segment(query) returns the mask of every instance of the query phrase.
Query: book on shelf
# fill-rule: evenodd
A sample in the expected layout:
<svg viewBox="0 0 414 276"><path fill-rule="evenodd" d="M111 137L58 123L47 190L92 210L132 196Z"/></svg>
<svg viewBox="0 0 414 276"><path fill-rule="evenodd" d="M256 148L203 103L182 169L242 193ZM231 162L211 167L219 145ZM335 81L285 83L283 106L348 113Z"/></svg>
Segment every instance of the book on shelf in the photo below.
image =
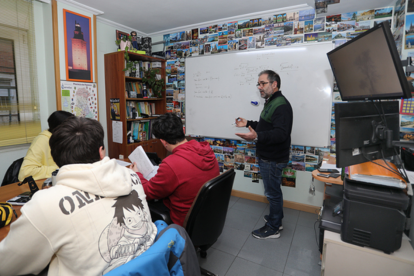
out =
<svg viewBox="0 0 414 276"><path fill-rule="evenodd" d="M135 121L129 122L127 124L127 129L130 134L131 132L132 141L128 140L128 143L135 143L137 142L150 140L152 136L152 121L148 120L143 120L139 121Z"/></svg>
<svg viewBox="0 0 414 276"><path fill-rule="evenodd" d="M127 93L127 97L130 98L142 98L142 88L141 83L137 82L126 82L125 85Z"/></svg>
<svg viewBox="0 0 414 276"><path fill-rule="evenodd" d="M127 101L126 107L127 119L137 119L142 118L140 108L137 102L131 101ZM133 113L136 112L136 114Z"/></svg>
<svg viewBox="0 0 414 276"><path fill-rule="evenodd" d="M138 67L140 67L138 63L136 64L135 65L136 73L136 77L139 77L140 75L140 68Z"/></svg>
<svg viewBox="0 0 414 276"><path fill-rule="evenodd" d="M162 67L162 63L160 62L152 62L151 64L151 68L161 68Z"/></svg>
<svg viewBox="0 0 414 276"><path fill-rule="evenodd" d="M152 116L153 111L152 113L153 108L155 111L155 103L141 102L138 103L140 113L144 113L148 115L148 116ZM151 106L153 105L154 107Z"/></svg>
<svg viewBox="0 0 414 276"><path fill-rule="evenodd" d="M136 83L138 87L137 88L137 93L141 94L142 96L142 84L140 83Z"/></svg>

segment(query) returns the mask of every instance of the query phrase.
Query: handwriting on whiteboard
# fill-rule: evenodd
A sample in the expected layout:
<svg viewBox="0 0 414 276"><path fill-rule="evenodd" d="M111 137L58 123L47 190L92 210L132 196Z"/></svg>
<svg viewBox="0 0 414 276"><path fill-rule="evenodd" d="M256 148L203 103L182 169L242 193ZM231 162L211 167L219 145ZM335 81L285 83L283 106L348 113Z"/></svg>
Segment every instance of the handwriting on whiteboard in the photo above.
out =
<svg viewBox="0 0 414 276"><path fill-rule="evenodd" d="M280 64L280 71L297 71L299 69L298 66L293 64L293 63L288 62L284 62Z"/></svg>
<svg viewBox="0 0 414 276"><path fill-rule="evenodd" d="M244 87L249 86L253 88L256 85L259 73L266 69L275 70L278 74L282 73L289 74L290 71L299 71L299 66L291 62L283 62L274 68L272 68L264 64L254 66L244 62L235 66L232 73L236 80L235 85L237 86ZM223 95L220 86L221 77L210 70L202 71L203 70L192 73L192 79L195 89L193 92L195 98L212 99L231 99L231 95ZM275 58L275 53L264 53L256 58L264 61ZM277 64L276 59L274 64ZM220 95L216 94L220 93Z"/></svg>

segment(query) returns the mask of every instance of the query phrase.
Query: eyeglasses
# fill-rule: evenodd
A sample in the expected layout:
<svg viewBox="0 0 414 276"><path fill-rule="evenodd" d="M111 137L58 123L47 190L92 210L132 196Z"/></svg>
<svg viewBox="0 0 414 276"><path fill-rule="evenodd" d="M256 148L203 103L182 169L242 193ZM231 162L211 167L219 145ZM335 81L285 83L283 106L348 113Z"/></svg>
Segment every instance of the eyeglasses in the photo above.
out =
<svg viewBox="0 0 414 276"><path fill-rule="evenodd" d="M255 85L258 87L264 87L266 84L271 83L273 82L259 82Z"/></svg>

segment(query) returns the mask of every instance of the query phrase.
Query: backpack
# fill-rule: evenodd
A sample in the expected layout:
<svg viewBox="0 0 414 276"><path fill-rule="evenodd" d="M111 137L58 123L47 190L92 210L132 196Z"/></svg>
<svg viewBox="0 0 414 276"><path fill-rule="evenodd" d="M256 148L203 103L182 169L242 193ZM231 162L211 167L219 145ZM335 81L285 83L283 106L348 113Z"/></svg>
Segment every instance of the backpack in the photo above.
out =
<svg viewBox="0 0 414 276"><path fill-rule="evenodd" d="M23 157L13 162L10 166L6 172L5 176L4 176L2 184L0 186L5 186L5 185L17 182L19 182L18 177L19 172L24 159Z"/></svg>
<svg viewBox="0 0 414 276"><path fill-rule="evenodd" d="M8 225L12 221L13 215L14 213L17 219L17 214L10 203L2 202L0 202L0 228Z"/></svg>

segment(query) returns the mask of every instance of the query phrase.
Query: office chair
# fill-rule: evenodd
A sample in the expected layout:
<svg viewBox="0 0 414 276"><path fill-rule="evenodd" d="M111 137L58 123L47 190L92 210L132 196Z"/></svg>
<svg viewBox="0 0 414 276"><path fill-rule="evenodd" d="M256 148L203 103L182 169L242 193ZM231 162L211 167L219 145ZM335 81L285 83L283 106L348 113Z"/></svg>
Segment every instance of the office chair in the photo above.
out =
<svg viewBox="0 0 414 276"><path fill-rule="evenodd" d="M218 176L206 182L200 189L189 211L186 216L183 227L184 227L189 235L194 246L199 249L201 258L206 258L207 254L206 250L213 245L221 234L224 226L235 176L235 172L234 169L230 169ZM150 206L153 221L160 219L165 219L171 221L169 218L169 213ZM201 268L201 273L204 275L214 275L214 274Z"/></svg>
<svg viewBox="0 0 414 276"><path fill-rule="evenodd" d="M18 177L19 172L24 159L24 157L21 158L16 160L11 164L6 172L1 185L0 186L4 186L8 184L13 184L11 183L19 182Z"/></svg>
<svg viewBox="0 0 414 276"><path fill-rule="evenodd" d="M151 162L154 166L158 166L162 161L158 156L156 152L146 152L147 157L149 158Z"/></svg>
<svg viewBox="0 0 414 276"><path fill-rule="evenodd" d="M105 274L105 276L128 276L151 275L171 275L194 276L200 276L201 271L198 264L197 255L190 238L184 228L175 224L168 225L164 222L159 220L155 222L157 229L157 236L152 246L147 250L137 257Z"/></svg>

